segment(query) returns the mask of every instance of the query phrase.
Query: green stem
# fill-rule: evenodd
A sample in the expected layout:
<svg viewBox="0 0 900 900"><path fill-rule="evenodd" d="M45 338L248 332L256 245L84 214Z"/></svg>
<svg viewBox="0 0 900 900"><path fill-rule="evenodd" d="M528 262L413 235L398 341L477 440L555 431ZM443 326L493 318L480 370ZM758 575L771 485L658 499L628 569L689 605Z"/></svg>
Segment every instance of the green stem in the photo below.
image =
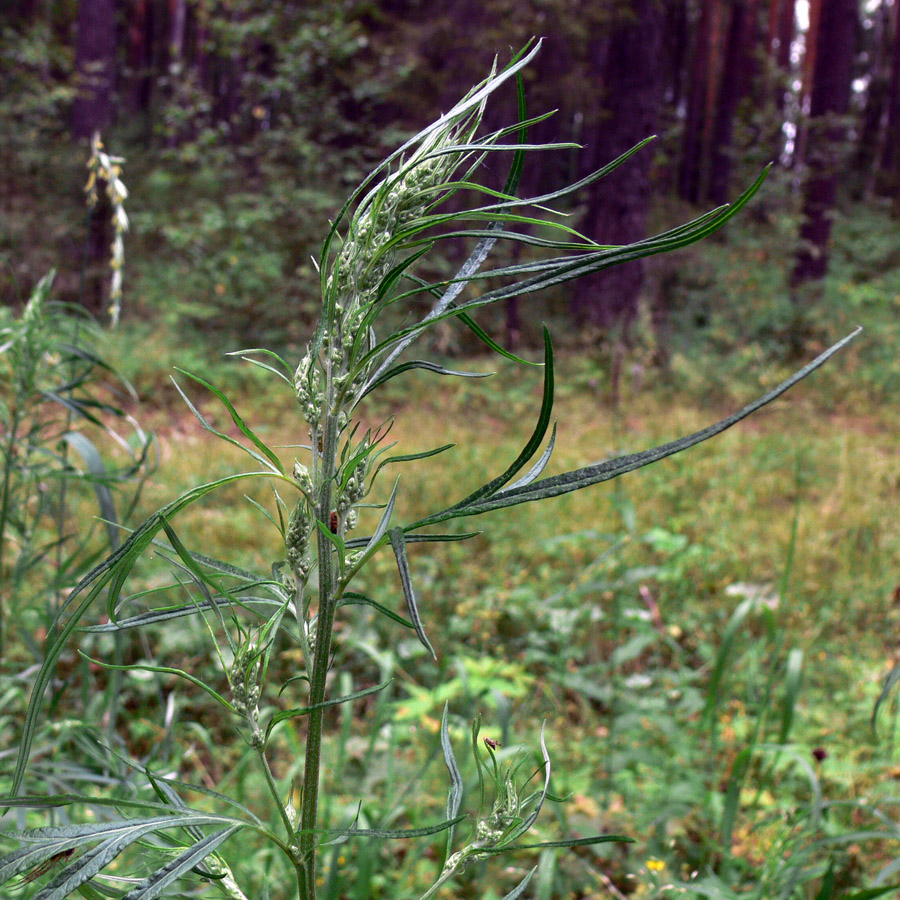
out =
<svg viewBox="0 0 900 900"><path fill-rule="evenodd" d="M8 438L3 455L4 468L2 493L0 493L0 574L2 574L6 526L9 513L11 483L13 464L13 454L15 450L19 421L17 407L13 414L9 429ZM0 659L5 658L6 634L6 608L3 589L0 589Z"/></svg>
<svg viewBox="0 0 900 900"><path fill-rule="evenodd" d="M313 666L310 678L309 705L314 707L309 715L304 770L300 828L300 864L303 870L300 885L300 900L316 900L316 835L322 734L323 710L320 705L324 701L336 605L335 600L336 583L332 542L318 529L317 542L319 574L319 602ZM337 451L337 417L331 410L331 391L330 366L325 408L330 410L326 420L321 466L319 474L321 486L317 511L318 521L328 524L333 503L333 488Z"/></svg>
<svg viewBox="0 0 900 900"><path fill-rule="evenodd" d="M294 827L290 821L269 764L263 747L257 747L257 753L269 790L274 800L290 842L294 834Z"/></svg>
<svg viewBox="0 0 900 900"><path fill-rule="evenodd" d="M297 859L295 837L295 829L289 818L267 759L264 746L258 746L256 750L267 785L272 796L287 834L287 840L284 844L272 835L267 833L278 844L288 857L293 865L297 874L298 884L303 884L303 869ZM241 891L241 897L246 898Z"/></svg>

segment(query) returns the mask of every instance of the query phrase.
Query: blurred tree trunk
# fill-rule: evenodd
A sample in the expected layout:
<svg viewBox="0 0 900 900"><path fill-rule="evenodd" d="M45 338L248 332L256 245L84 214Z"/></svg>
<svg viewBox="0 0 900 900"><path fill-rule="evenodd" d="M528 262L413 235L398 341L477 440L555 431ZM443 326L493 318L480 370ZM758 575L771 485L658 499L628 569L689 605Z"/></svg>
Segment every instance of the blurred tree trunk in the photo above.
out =
<svg viewBox="0 0 900 900"><path fill-rule="evenodd" d="M612 159L654 132L657 124L661 95L664 9L659 0L633 0L612 30L602 74L604 83L604 118L598 123L589 139L597 165ZM644 238L650 194L649 176L653 153L648 147L594 187L583 226L586 234L601 243L628 243ZM621 322L626 335L637 311L644 274L643 261L634 261L610 269L582 281L570 305L576 322L594 324L606 329Z"/></svg>
<svg viewBox="0 0 900 900"><path fill-rule="evenodd" d="M773 113L767 133L759 138L769 146L771 159L776 163L783 161L785 149L787 99L792 92L791 85L792 66L791 49L795 32L795 0L770 0L767 25L766 48L768 63L763 73L767 80L763 86L769 95L759 98L762 104L773 103Z"/></svg>
<svg viewBox="0 0 900 900"><path fill-rule="evenodd" d="M679 195L688 202L699 203L704 153L703 139L705 103L710 66L712 42L711 38L714 0L702 0L699 20L696 30L691 68L690 86L687 103L687 109L683 137L679 178Z"/></svg>
<svg viewBox="0 0 900 900"><path fill-rule="evenodd" d="M796 133L794 149L791 162L794 167L805 163L807 132L811 110L811 95L813 90L814 74L817 56L822 8L824 0L809 0L809 24L805 39L805 50L801 66L800 92L798 99L799 116Z"/></svg>
<svg viewBox="0 0 900 900"><path fill-rule="evenodd" d="M890 98L894 36L891 26L891 4L882 0L870 19L869 37L866 48L869 78L865 94L865 102L860 112L857 134L854 168L855 182L853 187L855 199L870 198L874 191L884 155L888 150L885 140L886 112Z"/></svg>
<svg viewBox="0 0 900 900"><path fill-rule="evenodd" d="M127 23L127 54L129 78L128 104L132 112L145 112L149 109L152 90L151 64L152 60L152 36L149 0L132 0Z"/></svg>
<svg viewBox="0 0 900 900"><path fill-rule="evenodd" d="M78 8L76 56L76 93L71 116L71 130L74 137L80 139L90 138L97 132L104 136L112 123L115 62L115 26L113 0L80 0ZM103 311L109 249L112 236L108 203L104 197L98 204L89 220L85 263L86 267L82 303L93 315L100 315Z"/></svg>
<svg viewBox="0 0 900 900"><path fill-rule="evenodd" d="M786 81L791 71L791 48L794 40L796 29L795 0L782 0L779 15L777 30L777 51L775 59L779 71ZM776 99L776 106L779 111L784 110L786 93L785 88L787 84L782 84Z"/></svg>
<svg viewBox="0 0 900 900"><path fill-rule="evenodd" d="M106 132L112 121L115 66L115 26L113 0L79 0L77 24L76 67L76 93L71 116L71 129L75 138L89 138L96 132Z"/></svg>
<svg viewBox="0 0 900 900"><path fill-rule="evenodd" d="M805 184L800 246L791 280L792 287L823 278L828 268L828 250L840 157L846 138L846 128L843 118L848 112L853 59L856 41L858 8L857 0L825 0L814 43L816 55L811 87L810 114L807 135L807 156L808 176Z"/></svg>
<svg viewBox="0 0 900 900"><path fill-rule="evenodd" d="M687 0L677 0L666 3L666 19L663 32L665 36L664 49L666 57L665 88L664 94L666 105L673 110L678 110L681 105L687 80L690 44L690 29Z"/></svg>
<svg viewBox="0 0 900 900"><path fill-rule="evenodd" d="M733 144L734 119L740 103L750 92L754 76L754 57L758 35L757 22L757 0L734 0L731 5L731 16L729 25L713 135L708 197L714 204L721 205L728 201L729 189L734 151Z"/></svg>
<svg viewBox="0 0 900 900"><path fill-rule="evenodd" d="M895 213L900 214L900 201L897 196L900 186L900 5L894 3L892 56L890 73L887 89L887 123L877 182L879 193L893 197Z"/></svg>

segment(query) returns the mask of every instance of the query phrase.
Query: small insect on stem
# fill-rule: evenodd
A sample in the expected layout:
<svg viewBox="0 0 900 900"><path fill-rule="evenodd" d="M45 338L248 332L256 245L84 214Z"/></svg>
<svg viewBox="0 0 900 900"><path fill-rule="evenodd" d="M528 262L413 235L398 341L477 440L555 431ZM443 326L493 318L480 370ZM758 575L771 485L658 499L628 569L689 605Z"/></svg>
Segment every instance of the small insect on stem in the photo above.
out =
<svg viewBox="0 0 900 900"><path fill-rule="evenodd" d="M23 885L34 881L49 871L57 865L69 859L75 853L75 848L71 848L54 855L49 858L30 871L27 875L23 877L20 883Z"/></svg>
<svg viewBox="0 0 900 900"><path fill-rule="evenodd" d="M501 742L490 738L485 736L484 742L487 747L492 750L495 750L501 746Z"/></svg>
<svg viewBox="0 0 900 900"><path fill-rule="evenodd" d="M338 532L338 526L339 522L338 515L337 511L332 511L330 515L330 524L329 522L330 531L335 534Z"/></svg>

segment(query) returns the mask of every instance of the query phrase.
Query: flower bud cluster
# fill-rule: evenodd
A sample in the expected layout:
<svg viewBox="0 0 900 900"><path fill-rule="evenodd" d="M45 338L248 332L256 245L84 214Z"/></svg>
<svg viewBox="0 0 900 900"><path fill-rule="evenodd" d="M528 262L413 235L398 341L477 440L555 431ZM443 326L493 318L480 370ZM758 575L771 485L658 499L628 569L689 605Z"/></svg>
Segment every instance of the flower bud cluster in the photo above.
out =
<svg viewBox="0 0 900 900"><path fill-rule="evenodd" d="M305 420L310 424L311 428L316 428L320 423L324 405L325 393L322 383L322 375L312 348L308 345L306 354L302 359L294 373L294 389Z"/></svg>
<svg viewBox="0 0 900 900"><path fill-rule="evenodd" d="M366 327L366 318L372 306L378 299L379 286L394 264L395 252L387 247L403 227L421 216L436 198L433 191L449 178L458 162L460 155L453 153L431 155L455 143L456 136L452 128L432 135L390 176L366 198L350 225L349 233L329 275L326 289L335 298L336 334L325 336L326 349L330 352L338 386L343 387L348 380L354 345L367 352L371 344L371 337L361 342L357 339L361 328ZM354 380L354 386L363 384L369 373L360 371Z"/></svg>
<svg viewBox="0 0 900 900"><path fill-rule="evenodd" d="M287 560L295 576L300 583L306 583L311 567L310 543L311 527L311 517L309 512L308 503L305 497L300 497L290 516L285 538Z"/></svg>
<svg viewBox="0 0 900 900"><path fill-rule="evenodd" d="M522 802L511 771L505 771L496 782L497 793L490 814L478 820L473 838L467 845L447 858L444 868L445 872L463 868L483 851L492 849L502 844L514 827L522 822Z"/></svg>
<svg viewBox="0 0 900 900"><path fill-rule="evenodd" d="M262 666L261 656L255 642L248 639L238 648L228 676L233 704L237 712L253 724L255 730L259 715L258 703L261 695L260 678Z"/></svg>
<svg viewBox="0 0 900 900"><path fill-rule="evenodd" d="M358 512L355 506L368 494L368 488L366 480L371 468L371 454L368 452L371 446L371 435L367 434L353 452L354 457L364 454L355 465L349 476L338 500L337 509L338 517L343 527L343 531L350 531L358 525Z"/></svg>

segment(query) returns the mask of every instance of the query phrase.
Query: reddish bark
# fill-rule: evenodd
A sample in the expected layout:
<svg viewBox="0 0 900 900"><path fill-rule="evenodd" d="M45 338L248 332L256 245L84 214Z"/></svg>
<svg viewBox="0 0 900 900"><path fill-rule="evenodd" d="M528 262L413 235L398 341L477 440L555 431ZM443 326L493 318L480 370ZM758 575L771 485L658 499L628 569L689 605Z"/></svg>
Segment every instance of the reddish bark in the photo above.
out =
<svg viewBox="0 0 900 900"><path fill-rule="evenodd" d="M757 0L736 0L732 6L713 135L710 173L709 198L714 204L725 204L728 199L733 153L733 128L735 116L740 101L750 93L754 75L754 55L757 36L756 18L757 10Z"/></svg>
<svg viewBox="0 0 900 900"><path fill-rule="evenodd" d="M604 105L605 118L595 130L591 143L600 148L607 159L612 159L655 131L661 95L662 69L663 8L657 0L633 0L627 16L623 16L610 37L603 74L606 90ZM630 243L646 236L646 221L650 192L650 167L653 151L644 150L603 180L593 192L583 227L588 235L602 243ZM577 322L595 324L606 329L621 322L626 333L636 314L644 275L642 261L634 261L600 273L582 282L572 302L572 312Z"/></svg>
<svg viewBox="0 0 900 900"><path fill-rule="evenodd" d="M856 42L858 9L856 0L828 0L822 6L819 24L813 43L816 59L812 81L807 146L807 161L809 172L805 187L801 243L791 281L793 286L823 278L828 268L828 245L832 224L832 211L835 201L839 160L847 130L841 119L848 112L854 51Z"/></svg>

